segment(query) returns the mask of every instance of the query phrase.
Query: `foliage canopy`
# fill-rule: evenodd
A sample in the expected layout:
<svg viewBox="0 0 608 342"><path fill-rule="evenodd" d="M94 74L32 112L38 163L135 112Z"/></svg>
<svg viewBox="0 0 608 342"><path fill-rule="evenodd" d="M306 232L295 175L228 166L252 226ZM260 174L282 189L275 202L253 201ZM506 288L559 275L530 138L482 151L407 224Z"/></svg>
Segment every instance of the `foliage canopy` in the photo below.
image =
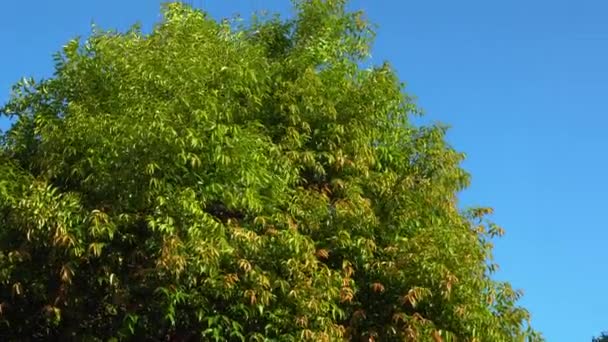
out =
<svg viewBox="0 0 608 342"><path fill-rule="evenodd" d="M346 11L344 0L295 1L296 15L291 19L255 16L247 25L234 21L215 21L202 12L174 2L163 6L164 19L148 34L135 27L124 33L95 30L86 41L71 40L56 57L55 76L42 81L22 80L0 113L16 118L14 125L0 136L0 332L2 340L34 339L97 340L140 338L196 340L299 341L375 340L382 341L520 341L541 339L528 325L528 312L516 304L521 294L506 283L492 281L491 238L502 231L484 217L492 211L483 207L460 212L455 195L469 184L469 175L458 166L464 157L445 142L443 126L414 126L409 118L419 111L388 64L363 69L374 34L362 13Z"/></svg>
<svg viewBox="0 0 608 342"><path fill-rule="evenodd" d="M594 337L592 340L592 342L608 342L608 332L602 332L599 337Z"/></svg>

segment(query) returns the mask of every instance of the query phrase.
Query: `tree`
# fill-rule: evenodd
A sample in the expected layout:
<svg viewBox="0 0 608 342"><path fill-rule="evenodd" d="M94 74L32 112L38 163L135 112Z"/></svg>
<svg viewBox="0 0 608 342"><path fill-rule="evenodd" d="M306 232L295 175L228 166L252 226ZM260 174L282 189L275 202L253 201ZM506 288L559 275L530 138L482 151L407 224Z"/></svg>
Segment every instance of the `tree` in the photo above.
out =
<svg viewBox="0 0 608 342"><path fill-rule="evenodd" d="M599 336L592 339L592 342L607 342L608 340L608 332L601 332L603 333Z"/></svg>
<svg viewBox="0 0 608 342"><path fill-rule="evenodd" d="M163 6L164 19L147 35L136 27L124 33L95 30L86 41L71 40L56 57L55 76L41 81L26 79L17 84L1 114L14 117L14 125L2 135L0 155L0 336L2 340L53 339L109 340L136 337L153 340L334 341L338 340L419 341L538 341L542 337L528 326L529 314L516 303L522 293L492 279L491 239L503 231L487 219L490 208L459 210L455 195L469 184L469 175L458 166L464 157L445 142L445 126L414 126L408 117L419 112L388 63L363 70L374 31L360 12L347 12L343 0L295 1L295 18L255 17L247 24L232 20L216 22L204 13L175 2Z"/></svg>

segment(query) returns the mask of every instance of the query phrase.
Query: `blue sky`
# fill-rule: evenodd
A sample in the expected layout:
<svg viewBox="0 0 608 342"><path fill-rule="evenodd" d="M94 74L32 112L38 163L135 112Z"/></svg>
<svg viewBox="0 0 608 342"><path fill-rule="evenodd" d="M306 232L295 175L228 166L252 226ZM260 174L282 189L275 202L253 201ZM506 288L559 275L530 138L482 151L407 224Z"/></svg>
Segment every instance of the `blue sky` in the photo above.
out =
<svg viewBox="0 0 608 342"><path fill-rule="evenodd" d="M605 251L608 233L602 212L608 209L607 149L608 103L608 2L597 0L505 0L501 1L463 0L386 1L354 0L351 6L365 9L371 19L380 26L373 54L374 62L390 60L427 113L427 120L444 122L452 126L448 139L454 146L469 155L464 167L473 174L473 185L461 197L464 204L491 205L497 210L494 219L507 230L507 235L496 243L496 257L501 266L498 278L508 280L526 293L522 303L532 311L534 324L551 341L588 341L608 326L608 277L604 271L608 255ZM124 29L138 20L148 27L159 18L159 1L141 0L119 1L56 0L52 1L1 1L0 8L3 17L0 21L0 104L7 100L11 84L23 76L46 77L52 74L51 54L76 35L88 35L92 21L104 28ZM216 18L236 13L247 14L256 8L290 13L287 0L191 0L195 6L203 6ZM0 119L0 129L7 128L7 121Z"/></svg>

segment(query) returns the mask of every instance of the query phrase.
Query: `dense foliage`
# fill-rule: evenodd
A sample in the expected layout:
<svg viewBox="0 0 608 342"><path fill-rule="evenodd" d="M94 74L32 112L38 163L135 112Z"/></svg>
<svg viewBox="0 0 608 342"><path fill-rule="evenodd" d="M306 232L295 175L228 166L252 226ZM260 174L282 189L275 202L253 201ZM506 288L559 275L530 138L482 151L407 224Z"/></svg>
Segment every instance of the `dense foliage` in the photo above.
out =
<svg viewBox="0 0 608 342"><path fill-rule="evenodd" d="M57 55L54 77L42 81L24 80L15 86L13 96L0 113L14 117L14 126L1 135L0 160L0 340L100 340L139 338L152 340L301 341L375 340L380 341L524 341L541 339L528 325L528 312L516 304L520 294L507 283L492 281L491 238L502 230L485 219L490 209L479 208L460 212L455 194L467 186L470 177L458 166L464 157L445 143L443 126L414 126L408 117L419 113L389 65L363 69L374 32L360 13L347 12L343 0L296 1L294 18L256 17L246 24L235 21L216 22L204 13L174 2L163 7L164 19L148 34L135 28L125 33L94 31L87 41L72 40Z"/></svg>
<svg viewBox="0 0 608 342"><path fill-rule="evenodd" d="M600 336L592 338L592 342L608 342L608 332L603 332Z"/></svg>

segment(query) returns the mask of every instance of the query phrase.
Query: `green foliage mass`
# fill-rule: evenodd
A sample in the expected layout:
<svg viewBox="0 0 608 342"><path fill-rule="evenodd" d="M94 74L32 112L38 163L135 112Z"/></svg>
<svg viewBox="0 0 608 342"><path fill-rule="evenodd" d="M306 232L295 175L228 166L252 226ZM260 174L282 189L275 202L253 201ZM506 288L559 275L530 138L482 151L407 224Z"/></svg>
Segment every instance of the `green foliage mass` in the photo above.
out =
<svg viewBox="0 0 608 342"><path fill-rule="evenodd" d="M592 342L608 342L608 332L602 332L600 336L592 338Z"/></svg>
<svg viewBox="0 0 608 342"><path fill-rule="evenodd" d="M502 230L485 219L490 209L459 210L455 194L466 187L470 176L458 166L464 157L445 142L445 126L414 126L410 117L419 113L389 64L363 69L374 34L362 13L346 11L344 0L294 1L296 15L289 20L271 16L254 17L250 22L214 21L205 13L174 2L163 6L163 20L146 34L136 27L124 33L95 30L86 41L72 40L56 56L54 77L42 81L22 80L0 113L14 117L14 125L0 137L0 340L128 340L134 337L151 340L280 341L537 341L542 337L528 326L529 313L517 304L521 292L492 279L491 238Z"/></svg>

